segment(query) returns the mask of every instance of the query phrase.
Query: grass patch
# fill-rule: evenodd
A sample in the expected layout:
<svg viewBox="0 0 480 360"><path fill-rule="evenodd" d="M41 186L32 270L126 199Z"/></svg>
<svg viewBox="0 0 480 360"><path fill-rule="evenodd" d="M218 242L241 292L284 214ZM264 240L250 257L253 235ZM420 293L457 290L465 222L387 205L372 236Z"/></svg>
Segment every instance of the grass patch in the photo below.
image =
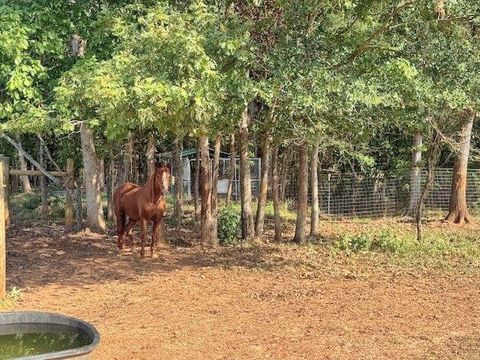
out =
<svg viewBox="0 0 480 360"><path fill-rule="evenodd" d="M11 311L15 308L15 304L21 299L22 295L22 290L14 286L7 293L6 299L0 300L0 311Z"/></svg>
<svg viewBox="0 0 480 360"><path fill-rule="evenodd" d="M480 242L474 230L455 231L453 228L448 231L443 231L434 228L426 230L422 241L418 242L413 231L404 231L404 229L393 227L389 228L374 226L369 226L368 230L355 231L343 230L330 245L333 252L337 253L341 252L348 255L366 255L383 254L388 256L393 262L414 265L440 267L447 267L458 266L480 270Z"/></svg>

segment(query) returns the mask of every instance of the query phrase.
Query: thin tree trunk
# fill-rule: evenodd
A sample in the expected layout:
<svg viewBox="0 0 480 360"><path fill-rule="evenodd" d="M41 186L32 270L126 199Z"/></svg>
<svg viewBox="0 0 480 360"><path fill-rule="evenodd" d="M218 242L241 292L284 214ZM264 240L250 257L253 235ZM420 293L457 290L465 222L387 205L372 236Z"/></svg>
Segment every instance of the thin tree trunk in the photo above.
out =
<svg viewBox="0 0 480 360"><path fill-rule="evenodd" d="M416 211L421 191L421 172L420 165L422 158L422 137L421 133L417 132L414 136L414 150L412 156L412 170L410 184L410 201L409 208L407 214L413 216L414 216Z"/></svg>
<svg viewBox="0 0 480 360"><path fill-rule="evenodd" d="M279 184L278 167L278 154L279 150L278 147L275 147L272 157L272 192L273 196L274 216L275 233L274 240L278 242L282 240L282 227L280 215L280 196L279 198L280 192Z"/></svg>
<svg viewBox="0 0 480 360"><path fill-rule="evenodd" d="M39 177L41 194L41 211L42 217L44 220L48 218L49 213L48 204L48 196L47 194L46 179L43 175ZM44 151L42 143L40 143L39 150L39 163L43 166L45 166L44 155Z"/></svg>
<svg viewBox="0 0 480 360"><path fill-rule="evenodd" d="M182 217L184 213L183 208L183 172L182 155L183 139L180 137L176 137L174 140L174 145L173 158L174 164L175 190L175 202L174 211L176 222L179 226Z"/></svg>
<svg viewBox="0 0 480 360"><path fill-rule="evenodd" d="M416 225L416 235L417 241L422 241L422 220L423 216L424 204L426 198L428 194L431 190L434 184L435 176L435 167L438 161L440 150L441 136L439 132L435 131L432 138L427 155L427 180L421 193L417 206L415 219Z"/></svg>
<svg viewBox="0 0 480 360"><path fill-rule="evenodd" d="M114 181L113 177L114 173L114 159L110 158L107 163L106 168L105 177L106 185L105 183L106 188L107 200L107 218L108 220L112 220L114 218L113 213L113 195Z"/></svg>
<svg viewBox="0 0 480 360"><path fill-rule="evenodd" d="M20 176L21 181L24 194L25 193L31 193L32 189L30 181L28 176ZM19 152L18 155L20 170L28 170L27 162L23 154ZM21 140L19 136L18 135L17 140L19 145L22 146Z"/></svg>
<svg viewBox="0 0 480 360"><path fill-rule="evenodd" d="M457 224L470 223L471 219L467 205L466 190L467 192L467 174L472 132L474 117L472 116L467 123L464 124L460 133L459 153L454 163L450 200L449 212L446 218L447 221Z"/></svg>
<svg viewBox="0 0 480 360"><path fill-rule="evenodd" d="M146 154L148 173L148 179L152 176L155 171L155 162L156 142L154 136L152 132L151 131L148 135L147 144Z"/></svg>
<svg viewBox="0 0 480 360"><path fill-rule="evenodd" d="M104 232L106 227L103 212L98 171L98 161L95 148L93 132L87 125L82 124L80 129L82 153L84 168L84 175L86 190L87 214L87 226L93 231Z"/></svg>
<svg viewBox="0 0 480 360"><path fill-rule="evenodd" d="M212 215L213 221L212 236L214 241L217 241L218 237L218 189L219 167L220 162L221 140L222 138L220 134L216 136L215 141L214 153L213 162L212 185Z"/></svg>
<svg viewBox="0 0 480 360"><path fill-rule="evenodd" d="M76 211L75 212L75 228L77 231L83 228L83 216L82 195L82 191L81 182L76 183L76 189L74 198Z"/></svg>
<svg viewBox="0 0 480 360"><path fill-rule="evenodd" d="M200 171L200 164L201 160L200 149L200 145L198 141L196 152L196 158L195 177L193 182L194 184L194 203L195 215L200 215L200 209L198 205L199 199L199 193Z"/></svg>
<svg viewBox="0 0 480 360"><path fill-rule="evenodd" d="M241 199L241 209L242 231L242 239L251 240L254 236L254 227L252 209L251 204L252 200L251 189L251 179L250 162L248 150L249 140L249 120L248 109L246 107L242 116L239 134L239 145L240 167L240 177Z"/></svg>
<svg viewBox="0 0 480 360"><path fill-rule="evenodd" d="M209 153L209 141L207 135L201 135L199 139L199 147L201 159L200 162L200 182L201 204L201 240L204 245L215 245L217 240L213 238L213 224L214 220L212 216L212 174L211 163Z"/></svg>
<svg viewBox="0 0 480 360"><path fill-rule="evenodd" d="M304 243L306 236L306 231L308 204L308 150L307 146L304 142L299 148L299 173L298 182L297 211L297 215L295 231L295 235L293 241L299 243Z"/></svg>
<svg viewBox="0 0 480 360"><path fill-rule="evenodd" d="M280 200L283 201L285 200L286 189L287 185L288 176L288 172L291 171L290 164L291 153L288 148L285 151L281 169L280 182L281 180L280 187L281 185L280 192Z"/></svg>
<svg viewBox="0 0 480 360"><path fill-rule="evenodd" d="M318 237L319 233L319 191L318 170L319 156L318 156L320 144L320 140L317 140L314 147L311 159L311 171L310 175L311 181L311 217L310 236L314 237Z"/></svg>
<svg viewBox="0 0 480 360"><path fill-rule="evenodd" d="M133 137L131 132L129 132L127 140L125 147L124 161L124 165L123 182L132 181L133 181L133 158L134 146Z"/></svg>
<svg viewBox="0 0 480 360"><path fill-rule="evenodd" d="M260 182L259 193L257 203L257 209L255 221L255 234L257 238L262 238L264 230L265 208L267 200L268 186L268 172L270 167L271 147L271 139L269 135L266 135L264 141L262 150L261 165L261 177Z"/></svg>
<svg viewBox="0 0 480 360"><path fill-rule="evenodd" d="M231 201L233 190L233 186L235 170L236 162L235 140L235 138L234 134L231 134L230 143L230 161L229 172L228 185L226 199L226 206L229 206Z"/></svg>
<svg viewBox="0 0 480 360"><path fill-rule="evenodd" d="M99 159L98 162L98 172L99 184L100 192L103 192L105 189L105 166L104 159Z"/></svg>

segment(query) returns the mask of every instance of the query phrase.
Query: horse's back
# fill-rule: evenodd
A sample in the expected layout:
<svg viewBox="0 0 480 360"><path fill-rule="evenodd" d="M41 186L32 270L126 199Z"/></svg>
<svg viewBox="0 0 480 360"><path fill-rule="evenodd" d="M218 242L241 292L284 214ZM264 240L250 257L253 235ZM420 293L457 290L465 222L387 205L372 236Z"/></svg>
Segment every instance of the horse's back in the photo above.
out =
<svg viewBox="0 0 480 360"><path fill-rule="evenodd" d="M130 182L126 182L116 189L113 195L113 201L115 205L116 208L121 205L122 199L125 195L127 195L131 193L135 193L137 191L141 189L142 188L138 185Z"/></svg>

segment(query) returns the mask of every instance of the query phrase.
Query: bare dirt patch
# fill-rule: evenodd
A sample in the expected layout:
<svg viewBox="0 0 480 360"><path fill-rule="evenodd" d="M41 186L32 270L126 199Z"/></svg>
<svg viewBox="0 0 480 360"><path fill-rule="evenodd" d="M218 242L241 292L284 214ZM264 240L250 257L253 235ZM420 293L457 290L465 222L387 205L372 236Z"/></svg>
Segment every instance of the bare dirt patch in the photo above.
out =
<svg viewBox="0 0 480 360"><path fill-rule="evenodd" d="M84 234L69 234L61 227L55 225L9 228L8 247L8 285L23 288L23 296L16 308L59 312L82 318L95 324L101 334L101 342L94 354L93 359L479 359L480 352L480 276L395 269L369 264L332 259L328 252L312 248L273 244L223 248L209 250L198 247L163 247L158 258L141 260L127 252L120 254L115 251L115 237Z"/></svg>

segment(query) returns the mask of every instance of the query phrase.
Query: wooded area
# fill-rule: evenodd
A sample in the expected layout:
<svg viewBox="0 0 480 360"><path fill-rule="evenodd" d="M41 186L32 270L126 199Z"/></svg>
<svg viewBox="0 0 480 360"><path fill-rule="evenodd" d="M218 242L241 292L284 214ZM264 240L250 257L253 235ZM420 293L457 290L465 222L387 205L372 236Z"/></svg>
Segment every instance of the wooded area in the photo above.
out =
<svg viewBox="0 0 480 360"><path fill-rule="evenodd" d="M87 216L83 225L80 200L76 215L77 223L99 233L106 230L106 219L111 218L111 198L114 188L126 180L143 184L153 171L155 153L170 152L177 184L173 201L177 226L182 226L185 205L193 201L201 222L201 241L205 244L217 245L219 161L224 156L239 157L241 239L262 238L267 203L273 200L276 240L281 238L280 204L284 199L288 179L296 179L296 232L293 240L300 243L319 234L319 172L327 169L367 174L377 171L411 173L409 215L415 215L420 230L422 208L438 165L454 168L448 221L457 224L472 221L466 202L466 177L469 160L477 158L480 75L480 4L470 1L420 1L410 0L298 2L288 4L279 2L73 1L1 1L0 6L0 114L3 152L19 169L9 173L21 176L23 192L32 192L29 176L44 175L46 167L56 169L49 176L64 176L60 168L76 169L76 178L67 182L69 204L85 190ZM197 149L192 201L183 195L182 149ZM262 159L258 196L252 197L250 157ZM417 180L420 167L431 169L426 185ZM234 164L230 170L226 205L231 201ZM73 209L68 205L68 224L73 220ZM44 190L46 177L40 176L40 187Z"/></svg>

